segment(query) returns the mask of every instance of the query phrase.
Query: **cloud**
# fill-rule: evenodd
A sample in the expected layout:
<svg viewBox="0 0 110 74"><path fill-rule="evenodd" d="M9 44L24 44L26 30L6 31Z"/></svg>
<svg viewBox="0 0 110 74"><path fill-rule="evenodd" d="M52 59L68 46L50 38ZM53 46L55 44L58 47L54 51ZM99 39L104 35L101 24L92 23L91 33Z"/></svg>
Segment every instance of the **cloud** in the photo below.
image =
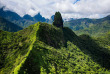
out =
<svg viewBox="0 0 110 74"><path fill-rule="evenodd" d="M109 4L110 6L110 0L94 0L96 1L92 0L0 0L0 7L5 6L6 6L5 10L9 10L7 9L14 11L20 15L23 16L25 14L31 14L29 15L33 16L39 12L45 17L48 18L50 18L52 14L53 15L56 11L60 11L62 14L63 18L98 18L103 17L109 14L110 14L110 9Z"/></svg>

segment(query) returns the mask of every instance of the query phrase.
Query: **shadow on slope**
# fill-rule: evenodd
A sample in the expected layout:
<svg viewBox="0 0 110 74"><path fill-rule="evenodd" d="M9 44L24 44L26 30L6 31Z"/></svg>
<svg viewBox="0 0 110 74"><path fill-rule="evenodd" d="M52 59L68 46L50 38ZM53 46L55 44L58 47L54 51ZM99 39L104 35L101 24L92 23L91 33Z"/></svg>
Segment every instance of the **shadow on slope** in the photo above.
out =
<svg viewBox="0 0 110 74"><path fill-rule="evenodd" d="M76 45L78 46L76 47L79 47L83 52L91 57L94 62L96 62L101 65L101 66L107 68L105 69L110 69L110 64L109 66L110 62L110 56L109 58L110 54L105 51L109 50L103 47L99 46L99 43L98 45L94 39L93 39L88 35L80 35L79 37L74 34L76 33L72 32L73 31L68 28L66 29L65 27L64 31L64 35L66 42L69 41Z"/></svg>
<svg viewBox="0 0 110 74"><path fill-rule="evenodd" d="M110 54L105 51L109 49L104 48L99 46L100 45L96 43L92 38L87 35L83 35L81 36L80 36L84 50L85 49L89 51L91 55L90 55L93 60L101 65L101 66L107 68L105 69L110 69L110 64L109 66L110 62L110 56L109 58ZM82 50L82 47L80 47L81 48Z"/></svg>
<svg viewBox="0 0 110 74"><path fill-rule="evenodd" d="M10 48L11 51L11 49L16 50L18 50L23 53L24 53L23 55L19 55L19 51L17 55L14 51L12 57L15 53L16 54L15 58L11 58L11 56L9 56L9 61L12 61L8 63L9 66L11 62L12 67L11 65L9 70L6 66L7 70L3 70L3 72L8 73L6 72L13 73L11 72L15 73L26 74L24 73L33 74L41 74L52 73L56 74L61 73L65 74L64 73L68 74L69 72L73 73L76 72L76 74L79 73L86 73L86 71L90 71L92 74L93 70L95 73L99 73L99 70L97 69L103 70L103 69L99 67L101 66L96 67L90 66L95 64L93 62L99 63L95 65L95 66L99 64L103 67L107 68L105 70L110 68L109 63L110 63L109 58L110 55L101 50L105 48L99 46L92 38L87 35L82 35L78 37L71 29L67 28L63 28L63 32L62 29L61 29L45 23L38 23L34 25L33 25L28 28L26 28L16 33L12 33L6 32L8 33L3 32L3 35L1 32L0 41L1 45L5 45L7 43L6 40L11 39L7 46L1 46L1 49L4 49L10 45L14 40L14 44L17 43L16 47L14 48ZM95 62L88 61L88 60L92 60L91 59ZM82 64L87 64L80 66L78 66ZM11 45L11 47L15 46L16 45ZM69 48L69 45L73 47ZM81 70L83 67L84 66L84 68L83 70ZM83 58L79 57L82 56ZM26 47L23 46L27 45L26 46ZM87 56L85 55L86 53L87 55ZM1 66L4 67L4 66L5 65ZM89 67L87 68L85 68L85 67ZM68 42L70 41L71 43ZM93 69L96 68L95 70ZM65 44L65 48L64 46ZM9 54L11 54L10 52ZM16 59L17 57L17 61ZM78 70L79 68L79 72ZM91 68L91 72L90 70ZM16 36L13 36L14 35ZM5 37L2 37L3 36ZM21 48L18 48L19 47ZM77 48L78 47L80 48ZM17 48L19 49L16 49ZM7 64L7 61L6 62ZM98 72L95 72L96 71ZM42 72L44 73L41 73Z"/></svg>

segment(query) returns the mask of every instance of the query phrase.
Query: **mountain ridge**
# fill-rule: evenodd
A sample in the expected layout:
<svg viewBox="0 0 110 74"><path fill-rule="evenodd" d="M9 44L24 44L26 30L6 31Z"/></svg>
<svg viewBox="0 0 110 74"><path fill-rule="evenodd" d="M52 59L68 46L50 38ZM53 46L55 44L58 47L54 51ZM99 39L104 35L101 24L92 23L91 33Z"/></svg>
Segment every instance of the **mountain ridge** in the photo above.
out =
<svg viewBox="0 0 110 74"><path fill-rule="evenodd" d="M100 36L104 34L105 33L109 32L110 30L110 24L109 26L110 22L109 23L110 19L110 15L109 15L105 17L100 19L87 19L89 18L82 19L78 19L69 21L64 23L64 25L70 28L74 31L76 31L74 32L78 35L84 34L87 34L91 36Z"/></svg>
<svg viewBox="0 0 110 74"><path fill-rule="evenodd" d="M15 33L1 31L0 36L0 45L3 45L1 46L0 47L0 53L4 55L0 56L0 64L2 64L0 68L0 73L4 73L13 74L11 73L18 74L18 73L21 74L27 73L31 74L40 73L77 73L108 73L110 72L109 67L109 55L107 52L103 52L103 50L101 49L108 50L98 46L96 42L90 37L87 35L78 36L70 29L66 27L67 28L64 27L63 29L55 27L55 26L45 23L37 22L39 23L37 23Z"/></svg>
<svg viewBox="0 0 110 74"><path fill-rule="evenodd" d="M39 13L32 17L31 16L27 14L22 17L16 13L8 10L4 11L4 7L3 7L1 8L0 9L0 16L4 18L13 23L23 27L24 28L28 27L29 25L34 24L38 22L47 22L50 20L48 19L47 19L43 17L41 17L43 16Z"/></svg>
<svg viewBox="0 0 110 74"><path fill-rule="evenodd" d="M2 30L12 32L16 32L23 29L23 28L13 23L12 23L1 17L0 18L0 30Z"/></svg>

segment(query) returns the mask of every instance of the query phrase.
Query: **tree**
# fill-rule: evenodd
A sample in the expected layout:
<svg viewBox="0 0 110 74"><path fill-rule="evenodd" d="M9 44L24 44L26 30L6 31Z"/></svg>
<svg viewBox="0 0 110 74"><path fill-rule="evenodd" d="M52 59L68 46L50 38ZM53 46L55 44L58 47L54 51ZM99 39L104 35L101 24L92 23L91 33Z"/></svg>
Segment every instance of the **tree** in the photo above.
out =
<svg viewBox="0 0 110 74"><path fill-rule="evenodd" d="M61 12L56 12L54 18L53 26L54 24L54 26L63 28L63 22L62 17L60 13Z"/></svg>

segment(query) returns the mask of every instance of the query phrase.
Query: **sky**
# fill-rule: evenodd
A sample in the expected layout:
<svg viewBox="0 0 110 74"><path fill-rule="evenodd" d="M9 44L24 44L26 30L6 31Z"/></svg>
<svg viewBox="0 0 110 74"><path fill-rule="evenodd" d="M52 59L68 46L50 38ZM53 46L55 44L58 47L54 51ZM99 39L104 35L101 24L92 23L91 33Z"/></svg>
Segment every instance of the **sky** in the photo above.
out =
<svg viewBox="0 0 110 74"><path fill-rule="evenodd" d="M5 9L3 10L9 10L13 11L17 13L21 16L25 16L23 15L28 14L32 16L33 16L38 13L40 12L41 15L46 18L50 18L51 16L55 14L56 10L57 11L61 12L63 18L67 19L68 18L101 18L106 16L110 14L110 0L0 0L0 7L5 6Z"/></svg>

